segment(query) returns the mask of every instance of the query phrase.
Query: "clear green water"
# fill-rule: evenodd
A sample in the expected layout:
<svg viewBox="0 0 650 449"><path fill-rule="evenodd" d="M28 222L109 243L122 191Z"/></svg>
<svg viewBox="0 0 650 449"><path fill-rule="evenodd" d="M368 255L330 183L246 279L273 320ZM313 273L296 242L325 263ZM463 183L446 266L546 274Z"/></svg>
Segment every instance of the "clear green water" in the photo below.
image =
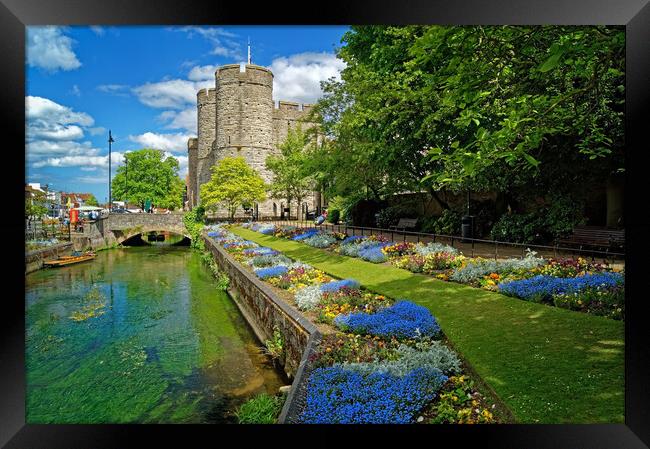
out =
<svg viewBox="0 0 650 449"><path fill-rule="evenodd" d="M210 271L200 263L199 255L185 247L159 245L102 251L95 260L66 267L41 270L26 276L26 319L27 423L198 423L237 422L232 412L243 402L258 393L275 393L284 380L260 350L260 344L228 295L216 289Z"/></svg>

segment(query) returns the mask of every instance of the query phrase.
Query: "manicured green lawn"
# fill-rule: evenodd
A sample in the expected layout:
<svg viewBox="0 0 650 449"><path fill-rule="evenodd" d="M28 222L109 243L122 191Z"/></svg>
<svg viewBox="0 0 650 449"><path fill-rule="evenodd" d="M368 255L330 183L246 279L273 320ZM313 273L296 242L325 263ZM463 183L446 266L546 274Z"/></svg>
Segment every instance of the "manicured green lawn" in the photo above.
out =
<svg viewBox="0 0 650 449"><path fill-rule="evenodd" d="M610 319L524 301L488 291L443 281L390 266L373 264L359 259L337 255L296 242L265 235L238 227L230 229L235 233L258 243L281 251L289 257L300 260L337 277L356 279L365 287L378 293L397 298L406 298L429 308L454 346L494 390L513 413L520 423L624 423L624 323Z"/></svg>

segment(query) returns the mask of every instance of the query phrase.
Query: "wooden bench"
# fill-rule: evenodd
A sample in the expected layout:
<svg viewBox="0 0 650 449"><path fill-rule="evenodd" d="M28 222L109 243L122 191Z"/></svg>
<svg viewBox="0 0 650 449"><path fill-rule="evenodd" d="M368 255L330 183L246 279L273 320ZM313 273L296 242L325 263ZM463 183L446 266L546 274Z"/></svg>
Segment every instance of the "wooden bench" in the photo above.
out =
<svg viewBox="0 0 650 449"><path fill-rule="evenodd" d="M405 218L400 218L396 226L391 226L390 229L401 230L414 229L417 223L417 219Z"/></svg>
<svg viewBox="0 0 650 449"><path fill-rule="evenodd" d="M572 235L566 238L556 240L556 245L566 245L579 246L581 250L584 246L588 246L596 248L603 248L609 251L610 249L621 250L624 248L625 236L625 231L623 230L593 226L578 226L574 228Z"/></svg>

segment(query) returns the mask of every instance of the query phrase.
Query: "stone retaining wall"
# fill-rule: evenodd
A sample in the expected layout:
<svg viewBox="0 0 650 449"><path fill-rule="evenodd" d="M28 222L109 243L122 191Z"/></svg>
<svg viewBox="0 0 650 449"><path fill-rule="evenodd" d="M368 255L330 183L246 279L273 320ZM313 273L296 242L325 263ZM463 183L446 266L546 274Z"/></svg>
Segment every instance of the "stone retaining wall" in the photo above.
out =
<svg viewBox="0 0 650 449"><path fill-rule="evenodd" d="M65 242L38 250L25 253L25 274L31 273L40 269L43 267L43 261L57 258L64 255L71 255L73 248L73 243L69 242Z"/></svg>
<svg viewBox="0 0 650 449"><path fill-rule="evenodd" d="M253 329L259 340L263 342L272 337L274 328L278 328L282 335L285 355L281 363L286 374L293 382L279 419L279 423L295 422L304 400L305 384L309 357L321 340L321 335L316 326L278 296L263 282L248 271L218 244L204 234L206 249L212 253L219 268L229 276L230 282L229 292L243 315Z"/></svg>

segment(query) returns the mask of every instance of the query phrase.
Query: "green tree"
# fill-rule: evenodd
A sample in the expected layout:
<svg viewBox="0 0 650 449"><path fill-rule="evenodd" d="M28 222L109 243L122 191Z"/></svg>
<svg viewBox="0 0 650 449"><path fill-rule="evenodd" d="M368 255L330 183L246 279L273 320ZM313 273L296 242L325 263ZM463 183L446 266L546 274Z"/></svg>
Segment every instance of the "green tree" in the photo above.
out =
<svg viewBox="0 0 650 449"><path fill-rule="evenodd" d="M99 204L96 198L92 193L89 197L85 202L86 205L94 206L98 206Z"/></svg>
<svg viewBox="0 0 650 449"><path fill-rule="evenodd" d="M338 56L347 63L339 82L331 80L323 84L325 94L315 109L332 143L325 155L313 155L322 168L319 176L335 184L329 189L343 196L353 195L364 187L378 197L400 191L426 189L444 209L448 204L437 194L441 191L492 190L526 196L547 192L562 192L577 197L588 194L594 184L623 170L624 57L624 31L621 27L585 26L479 26L457 27L435 26L358 26L344 35Z"/></svg>
<svg viewBox="0 0 650 449"><path fill-rule="evenodd" d="M220 206L226 207L230 218L234 218L237 209L241 206L251 206L253 202L259 202L265 200L266 185L260 175L246 163L243 157L225 157L211 167L211 179L200 187L200 194L201 204L207 209L214 210Z"/></svg>
<svg viewBox="0 0 650 449"><path fill-rule="evenodd" d="M159 207L174 209L182 207L182 195L184 183L178 176L179 164L177 159L170 156L165 158L163 150L147 149L142 149L124 154L125 164L118 167L116 174L112 181L112 196L116 199L122 199L129 202L139 204L143 209L146 200L151 200L153 204ZM128 183L127 180L127 164L128 166Z"/></svg>
<svg viewBox="0 0 650 449"><path fill-rule="evenodd" d="M47 214L48 210L46 203L47 203L45 192L33 191L29 197L25 199L25 218L36 218L41 217Z"/></svg>
<svg viewBox="0 0 650 449"><path fill-rule="evenodd" d="M305 197L313 190L313 180L308 171L306 171L305 160L306 155L305 149L309 142L309 138L307 133L303 132L299 124L296 128L289 128L287 136L283 143L279 145L280 155L269 155L265 162L266 166L274 175L273 180L269 187L270 197L280 199L286 199L289 207L294 199L300 205Z"/></svg>

